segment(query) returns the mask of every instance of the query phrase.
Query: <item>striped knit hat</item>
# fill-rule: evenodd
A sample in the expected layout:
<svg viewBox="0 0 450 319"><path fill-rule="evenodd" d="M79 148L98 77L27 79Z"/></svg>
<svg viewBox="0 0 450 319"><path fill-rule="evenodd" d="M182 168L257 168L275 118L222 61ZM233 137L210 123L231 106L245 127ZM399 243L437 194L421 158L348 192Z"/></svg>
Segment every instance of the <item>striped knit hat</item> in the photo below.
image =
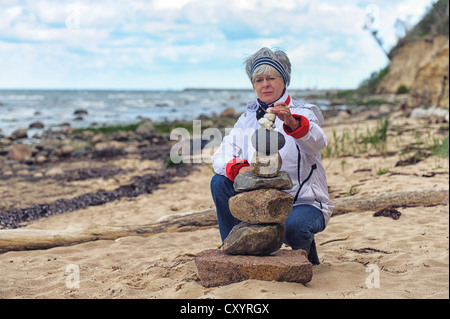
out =
<svg viewBox="0 0 450 319"><path fill-rule="evenodd" d="M282 78L286 87L289 85L290 81L290 76L279 61L266 56L267 57L261 57L255 60L253 64L252 65L251 72L251 76L253 79L253 74L257 67L261 66L262 65L269 65L276 69L281 75Z"/></svg>

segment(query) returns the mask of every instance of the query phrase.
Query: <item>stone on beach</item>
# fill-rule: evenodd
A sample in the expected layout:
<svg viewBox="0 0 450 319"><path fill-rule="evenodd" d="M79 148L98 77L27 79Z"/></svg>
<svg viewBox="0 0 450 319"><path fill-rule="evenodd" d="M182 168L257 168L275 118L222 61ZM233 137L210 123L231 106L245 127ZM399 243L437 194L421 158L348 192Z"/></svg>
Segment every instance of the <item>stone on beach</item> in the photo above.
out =
<svg viewBox="0 0 450 319"><path fill-rule="evenodd" d="M40 129L44 128L44 124L42 122L38 121L31 123L29 126L30 129Z"/></svg>
<svg viewBox="0 0 450 319"><path fill-rule="evenodd" d="M136 132L137 134L146 136L147 135L153 135L155 131L155 127L153 123L150 119L146 118L145 118L141 120L136 130Z"/></svg>
<svg viewBox="0 0 450 319"><path fill-rule="evenodd" d="M7 157L8 159L19 162L25 161L30 159L32 155L32 151L30 147L21 144L17 144L12 147L9 151Z"/></svg>
<svg viewBox="0 0 450 319"><path fill-rule="evenodd" d="M28 134L27 129L17 129L12 133L10 137L12 140L23 139L24 139L28 138Z"/></svg>
<svg viewBox="0 0 450 319"><path fill-rule="evenodd" d="M306 284L312 280L313 273L312 264L308 261L305 250L291 250L281 249L269 256L240 256L228 255L223 251L215 249L209 249L201 252L197 254L194 260L198 271L198 275L204 287L214 287L226 285L250 279L259 280L283 282L293 282Z"/></svg>
<svg viewBox="0 0 450 319"><path fill-rule="evenodd" d="M235 191L240 192L249 191L259 189L266 189L270 188L282 190L288 190L293 187L292 180L287 172L280 172L277 176L269 178L265 177L257 176L250 171L243 173L237 175L234 182L234 187Z"/></svg>
<svg viewBox="0 0 450 319"><path fill-rule="evenodd" d="M255 152L252 159L250 163L250 171L254 174L261 177L273 177L277 176L282 165L282 159L279 153L276 153L271 155L267 155L257 152Z"/></svg>
<svg viewBox="0 0 450 319"><path fill-rule="evenodd" d="M229 208L232 215L239 220L253 224L280 223L284 223L290 214L292 210L294 200L293 196L283 191L272 189L260 189L238 194L229 199Z"/></svg>
<svg viewBox="0 0 450 319"><path fill-rule="evenodd" d="M254 225L243 222L233 227L233 228L223 243L222 248L227 254L238 255L268 255L280 249L283 243L286 231L284 224L276 224Z"/></svg>

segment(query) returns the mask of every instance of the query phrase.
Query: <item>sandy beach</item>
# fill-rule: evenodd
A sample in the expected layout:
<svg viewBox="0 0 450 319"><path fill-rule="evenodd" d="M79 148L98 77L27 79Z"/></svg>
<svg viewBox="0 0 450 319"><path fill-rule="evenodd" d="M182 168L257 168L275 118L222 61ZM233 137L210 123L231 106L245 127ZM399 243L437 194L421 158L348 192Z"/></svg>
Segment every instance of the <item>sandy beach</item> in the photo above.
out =
<svg viewBox="0 0 450 319"><path fill-rule="evenodd" d="M326 229L315 237L321 264L313 267L313 280L307 284L250 280L214 288L204 288L199 280L194 260L195 254L207 249L216 249L221 243L217 226L181 232L164 232L150 236L131 236L39 250L11 251L0 254L0 298L105 298L233 298L280 299L307 298L449 298L449 210L448 197L440 205L396 208L402 215L397 219L373 216L375 211L351 212L332 217ZM355 197L409 190L449 188L449 158L427 153L416 163L397 165L399 161L406 161L416 153L411 146L428 145L434 137L442 139L448 131L448 123L436 123L404 116L400 110L393 110L391 114L387 142L382 151L371 149L360 153L351 151L351 145L339 155L324 157L331 199ZM119 200L29 222L22 229L62 230L67 229L82 229L93 225L142 225L155 222L163 216L215 208L209 190L209 183L214 173L208 164L196 165L188 176L177 177L170 183L161 184L149 194ZM0 186L3 207L27 207L102 189L111 190L130 182L133 176L156 172L161 169L162 161L143 159L135 153L108 160L108 165L122 168L122 172L113 176L68 182L45 178L30 182L19 176L11 177ZM364 132L377 126L378 119L368 119L368 112L348 116L327 118L323 126L331 144L334 136L342 136L343 132ZM57 164L64 170L78 165L92 167L106 165L92 160L79 164L64 162ZM71 281L75 269L79 270L79 286L74 288ZM378 281L370 280L375 273Z"/></svg>

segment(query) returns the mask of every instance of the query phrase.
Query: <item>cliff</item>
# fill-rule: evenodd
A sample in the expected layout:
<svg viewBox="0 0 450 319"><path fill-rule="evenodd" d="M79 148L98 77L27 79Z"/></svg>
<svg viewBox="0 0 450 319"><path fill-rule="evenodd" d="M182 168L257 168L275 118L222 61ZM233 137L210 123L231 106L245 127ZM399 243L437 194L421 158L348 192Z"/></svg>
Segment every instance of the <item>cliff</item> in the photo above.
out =
<svg viewBox="0 0 450 319"><path fill-rule="evenodd" d="M388 74L381 80L377 87L377 93L397 93L400 87L407 88L416 105L449 107L449 37L444 35L439 35L409 42L398 47L391 58Z"/></svg>

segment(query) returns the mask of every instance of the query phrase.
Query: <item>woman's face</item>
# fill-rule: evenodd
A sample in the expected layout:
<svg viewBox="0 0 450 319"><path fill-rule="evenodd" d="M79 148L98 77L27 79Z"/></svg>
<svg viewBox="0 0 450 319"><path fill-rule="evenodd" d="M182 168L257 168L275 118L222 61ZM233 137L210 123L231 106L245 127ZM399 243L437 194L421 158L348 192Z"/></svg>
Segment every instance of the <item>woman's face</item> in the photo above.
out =
<svg viewBox="0 0 450 319"><path fill-rule="evenodd" d="M259 99L265 103L269 103L274 102L281 97L282 94L285 87L284 82L281 76L275 75L269 73L263 75L257 76L253 81L253 87Z"/></svg>

